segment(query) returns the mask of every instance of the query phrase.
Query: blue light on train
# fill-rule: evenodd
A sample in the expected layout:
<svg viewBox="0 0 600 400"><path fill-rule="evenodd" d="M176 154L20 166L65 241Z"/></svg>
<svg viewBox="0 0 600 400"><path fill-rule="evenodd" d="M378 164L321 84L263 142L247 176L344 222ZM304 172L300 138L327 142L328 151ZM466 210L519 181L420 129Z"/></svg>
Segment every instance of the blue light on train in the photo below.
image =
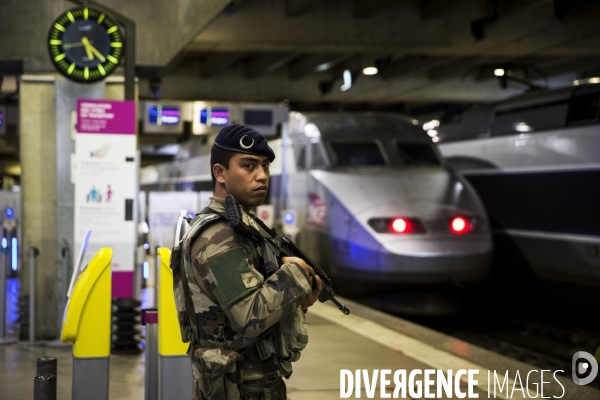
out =
<svg viewBox="0 0 600 400"><path fill-rule="evenodd" d="M144 261L143 264L143 277L146 281L148 279L149 275L149 265L148 261Z"/></svg>
<svg viewBox="0 0 600 400"><path fill-rule="evenodd" d="M2 248L5 249L8 247L8 241L6 237L3 237L2 240Z"/></svg>
<svg viewBox="0 0 600 400"><path fill-rule="evenodd" d="M146 251L147 250L149 249L149 245L146 241L143 245L143 247Z"/></svg>
<svg viewBox="0 0 600 400"><path fill-rule="evenodd" d="M5 215L6 219L13 219L15 214L13 208L8 207L5 211Z"/></svg>
<svg viewBox="0 0 600 400"><path fill-rule="evenodd" d="M17 258L18 254L17 247L17 239L18 238L14 237L12 239L12 252L11 250L12 258L12 262L11 266L13 271L16 271L18 266L17 263Z"/></svg>
<svg viewBox="0 0 600 400"><path fill-rule="evenodd" d="M290 212L286 212L285 214L284 212L284 223L288 225L290 225L294 223L295 219L294 213Z"/></svg>

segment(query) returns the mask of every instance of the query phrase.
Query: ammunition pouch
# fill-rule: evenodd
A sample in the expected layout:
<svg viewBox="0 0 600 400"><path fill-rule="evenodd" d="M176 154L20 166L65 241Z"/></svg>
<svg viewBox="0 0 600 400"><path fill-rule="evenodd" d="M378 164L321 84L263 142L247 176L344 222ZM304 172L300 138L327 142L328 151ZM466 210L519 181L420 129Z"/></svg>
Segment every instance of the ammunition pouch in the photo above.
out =
<svg viewBox="0 0 600 400"><path fill-rule="evenodd" d="M279 398L284 398L285 392L285 388L281 378L276 381L269 385L265 386L245 383L241 385L240 391L242 395L250 397L251 399L264 400L273 400Z"/></svg>

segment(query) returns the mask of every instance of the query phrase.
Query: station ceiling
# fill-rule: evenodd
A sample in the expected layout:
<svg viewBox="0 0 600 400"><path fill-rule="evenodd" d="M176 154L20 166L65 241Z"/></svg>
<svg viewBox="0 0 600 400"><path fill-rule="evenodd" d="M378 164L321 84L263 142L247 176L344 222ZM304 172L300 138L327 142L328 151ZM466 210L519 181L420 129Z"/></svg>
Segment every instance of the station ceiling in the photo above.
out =
<svg viewBox="0 0 600 400"><path fill-rule="evenodd" d="M434 104L466 104L499 100L532 89L569 85L575 79L600 75L600 3L596 1L557 0L286 0L234 0L165 66L146 71L156 79L143 81L141 95L153 96L151 87L160 87L163 98L194 99L217 99L251 101L288 101L296 108L395 108L409 113ZM345 69L351 73L353 87L341 91ZM376 66L378 75L366 76L360 72L366 66ZM504 69L505 74L502 78L495 75L496 69Z"/></svg>
<svg viewBox="0 0 600 400"><path fill-rule="evenodd" d="M141 99L209 100L282 102L297 110L384 110L401 112L423 118L442 113L457 113L474 103L498 101L527 91L573 84L574 80L600 76L600 2L592 0L205 0L94 0L87 4L109 7L136 22L136 69ZM49 60L44 38L51 23L62 11L83 4L85 0L28 0L6 0L6 13L0 16L1 25L6 28L0 37L8 46L0 46L0 71L4 76L0 97L3 102L14 102L18 89L15 76L24 73L55 72ZM16 132L0 139L0 156L14 167L18 161ZM179 141L183 138L142 135L140 144L158 149L163 145ZM370 76L362 75L362 69L368 66L378 67L378 74ZM352 77L352 86L342 91L344 71ZM501 78L495 75L500 68L505 72Z"/></svg>

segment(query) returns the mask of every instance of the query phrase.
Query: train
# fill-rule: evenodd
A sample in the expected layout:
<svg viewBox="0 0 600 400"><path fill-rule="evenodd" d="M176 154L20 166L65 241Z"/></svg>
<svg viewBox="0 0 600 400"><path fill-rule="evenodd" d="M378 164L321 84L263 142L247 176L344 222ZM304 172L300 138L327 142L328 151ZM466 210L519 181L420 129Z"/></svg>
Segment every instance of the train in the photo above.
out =
<svg viewBox="0 0 600 400"><path fill-rule="evenodd" d="M274 206L276 220L281 220L285 210L292 210L297 228L296 243L310 258L335 278L336 291L351 292L401 286L465 285L484 281L488 278L493 247L488 219L481 201L469 182L446 167L435 145L414 119L391 113L310 113L290 112L288 122L283 124L280 137L269 141L277 156L271 167L271 180L266 202ZM142 168L141 189L147 191L212 191L209 162L214 135L193 138L182 147L174 162Z"/></svg>
<svg viewBox="0 0 600 400"><path fill-rule="evenodd" d="M497 253L503 255L505 266L519 265L521 275L529 275L549 287L559 287L562 292L565 285L596 290L600 285L600 215L598 211L600 172L600 123L599 119L600 85L589 83L548 90L531 92L498 103L476 106L467 110L454 122L441 122L437 130L439 148L447 163L466 178L477 191L485 206L489 216Z"/></svg>

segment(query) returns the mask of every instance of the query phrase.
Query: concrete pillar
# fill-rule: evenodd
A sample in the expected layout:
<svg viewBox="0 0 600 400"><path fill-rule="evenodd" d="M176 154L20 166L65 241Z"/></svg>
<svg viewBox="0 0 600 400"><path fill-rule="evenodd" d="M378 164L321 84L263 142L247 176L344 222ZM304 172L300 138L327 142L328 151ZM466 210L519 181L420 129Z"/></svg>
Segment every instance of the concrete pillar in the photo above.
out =
<svg viewBox="0 0 600 400"><path fill-rule="evenodd" d="M70 180L71 168L70 159L75 147L71 137L71 124L70 111L75 110L76 98L104 98L106 85L102 82L89 85L77 84L55 74L49 75L25 75L21 78L20 93L20 141L22 176L22 210L23 254L30 254L27 250L30 246L35 246L41 251L37 261L36 292L36 339L55 339L58 335L58 310L63 302L64 291L60 286L63 276L70 271L64 271L61 252L62 247L69 247L74 253L73 244L73 185ZM30 279L28 272L24 269L22 288L28 288Z"/></svg>

